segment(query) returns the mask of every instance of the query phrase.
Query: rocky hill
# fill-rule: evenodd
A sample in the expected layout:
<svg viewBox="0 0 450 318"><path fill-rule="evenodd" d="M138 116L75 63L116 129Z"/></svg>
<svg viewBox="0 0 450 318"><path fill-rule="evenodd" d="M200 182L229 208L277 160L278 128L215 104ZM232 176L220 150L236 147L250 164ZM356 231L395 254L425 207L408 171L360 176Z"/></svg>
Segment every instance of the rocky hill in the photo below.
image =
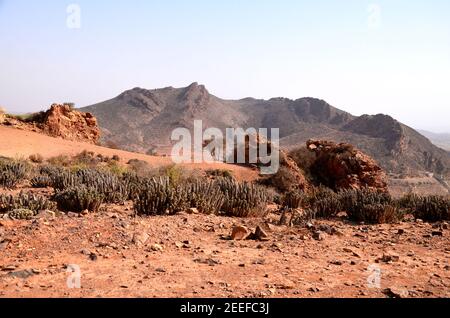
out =
<svg viewBox="0 0 450 318"><path fill-rule="evenodd" d="M429 171L448 178L450 172L450 157L449 153L433 145L428 139L409 127L386 115L366 115L357 117L338 109L319 99L311 98L302 98L295 100L283 98L275 98L268 100L249 98L238 100L224 100L210 94L204 86L194 83L184 88L175 88L171 87L150 90L139 88L129 90L112 99L81 109L96 115L103 133L102 139L131 151L148 152L156 151L162 153L169 151L171 144L170 137L174 128L184 127L192 130L194 120L202 119L205 127L215 127L223 129L230 127L280 128L281 146L289 150L304 145L308 139L319 139L353 144L361 150L375 158L381 166L389 172L404 175L422 175Z"/></svg>

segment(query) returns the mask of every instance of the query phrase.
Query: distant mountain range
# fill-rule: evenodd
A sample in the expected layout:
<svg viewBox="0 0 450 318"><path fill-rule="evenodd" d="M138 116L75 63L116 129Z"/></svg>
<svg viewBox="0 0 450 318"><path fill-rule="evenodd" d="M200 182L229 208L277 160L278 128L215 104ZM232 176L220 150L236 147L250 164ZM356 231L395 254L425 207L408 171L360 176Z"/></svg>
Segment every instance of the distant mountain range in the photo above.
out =
<svg viewBox="0 0 450 318"><path fill-rule="evenodd" d="M450 151L450 133L435 133L423 130L418 130L421 134L428 138L431 142L439 147L448 151Z"/></svg>
<svg viewBox="0 0 450 318"><path fill-rule="evenodd" d="M450 154L434 145L425 137L413 129L386 115L365 115L357 117L334 107L322 100L314 98L302 98L295 100L284 98L275 98L268 100L249 98L238 100L225 100L210 94L204 86L194 83L184 88L175 88L171 87L150 90L137 88L126 91L114 98L82 109L95 115L103 132L103 141L113 143L124 149L137 152L151 152L168 153L171 145L170 137L173 129L180 127L192 129L194 120L202 119L205 127L216 127L224 130L230 127L280 128L281 146L289 149L304 146L306 141L311 138L350 143L372 156L389 172L406 175L419 175L429 171L447 178L450 174Z"/></svg>

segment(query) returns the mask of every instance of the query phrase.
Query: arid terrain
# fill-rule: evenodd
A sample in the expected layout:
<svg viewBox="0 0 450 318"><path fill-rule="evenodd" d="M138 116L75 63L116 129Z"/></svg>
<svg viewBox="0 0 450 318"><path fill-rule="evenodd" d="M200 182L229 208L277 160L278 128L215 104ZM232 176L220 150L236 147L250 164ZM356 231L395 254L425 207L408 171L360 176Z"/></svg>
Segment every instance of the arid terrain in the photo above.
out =
<svg viewBox="0 0 450 318"><path fill-rule="evenodd" d="M270 225L268 229L269 240L264 242L248 240L244 241L228 240L234 225L246 225L250 230L261 224L270 224L280 216L272 215L266 219L242 219L182 213L171 217L135 217L129 204L122 206L108 206L100 213L80 217L67 215L26 221L0 220L0 271L0 296L5 297L450 297L450 232L448 223L431 224L411 221L390 225L358 225L342 219L315 222L314 226L333 234L321 234L321 241L313 238L314 229ZM66 270L69 264L79 265L81 272L81 289L68 289L67 280L73 275ZM381 269L380 286L376 285L376 273Z"/></svg>
<svg viewBox="0 0 450 318"><path fill-rule="evenodd" d="M400 180L383 181L384 173L374 160L349 145L318 141L308 141L308 148L316 153L308 174L315 174L327 182L328 189L314 186L292 158L283 152L283 173L277 176L272 186L302 186L301 192L276 190L243 182L256 183L260 177L256 168L219 163L208 165L183 165L181 171L227 171L235 181L223 181L222 185L230 188L220 206L206 206L223 194L215 188L189 188L188 178L175 187L162 181L138 181L137 194L132 197L126 192L120 203L107 202L103 194L111 194L102 182L116 186L119 195L126 184L122 170L130 161L138 160L153 168L171 166L170 157L145 155L97 146L92 143L53 137L27 129L0 126L0 152L3 184L15 179L13 184L0 189L0 297L269 297L395 297L450 297L450 225L448 221L448 199L437 197L406 197L405 203L425 207L428 212L413 209L411 214L398 214L397 201L388 197L387 190L394 186L400 197L404 188L415 182L430 190L426 179ZM195 208L184 207L174 211L154 210L152 204L159 198L145 196L155 185L164 190L160 196L186 191L200 197ZM372 197L352 214L337 210L347 193ZM102 204L73 212L63 204L79 200L83 206L83 198L70 197L73 193ZM58 201L58 209L41 209L37 198ZM81 155L83 161L69 161L66 166L56 167L55 159L73 160ZM91 176L88 192L80 179L82 175ZM11 204L21 193L27 193L32 196ZM235 204L226 217L222 211L228 203ZM332 192L341 187L355 188L349 192ZM67 202L59 200L54 195L60 193L67 195ZM232 197L244 188L245 199ZM205 206L211 208L212 214L198 212ZM380 191L367 193L364 187L370 187ZM211 182L202 175L199 184ZM376 217L366 213L365 207L370 208ZM96 163L98 158L107 159L107 163ZM293 214L287 223L286 211ZM420 219L420 215L427 217L430 222ZM356 221L359 217L371 222ZM114 168L120 172L105 171ZM44 187L39 182L49 182ZM142 204L138 214L137 204ZM15 180L21 172L24 176Z"/></svg>

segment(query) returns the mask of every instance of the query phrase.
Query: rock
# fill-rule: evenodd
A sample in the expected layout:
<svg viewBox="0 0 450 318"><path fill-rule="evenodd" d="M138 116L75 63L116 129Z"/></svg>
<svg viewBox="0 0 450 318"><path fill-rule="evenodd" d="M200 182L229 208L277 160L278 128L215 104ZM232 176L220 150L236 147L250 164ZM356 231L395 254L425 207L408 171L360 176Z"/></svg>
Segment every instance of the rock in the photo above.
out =
<svg viewBox="0 0 450 318"><path fill-rule="evenodd" d="M313 231L313 237L312 235L313 239L314 239L318 241L322 241L326 239L327 234L323 232L319 231L315 231L314 233Z"/></svg>
<svg viewBox="0 0 450 318"><path fill-rule="evenodd" d="M79 252L82 252L80 253L87 256L91 255L91 251L90 251L87 249L83 249Z"/></svg>
<svg viewBox="0 0 450 318"><path fill-rule="evenodd" d="M269 239L269 235L260 227L262 226L257 226L257 227L254 234L255 239L261 241L268 241Z"/></svg>
<svg viewBox="0 0 450 318"><path fill-rule="evenodd" d="M198 259L194 259L194 262L201 264L210 265L208 266L213 266L221 264L220 261L210 258L196 258Z"/></svg>
<svg viewBox="0 0 450 318"><path fill-rule="evenodd" d="M330 264L339 266L343 265L343 262L338 260L334 260L330 262Z"/></svg>
<svg viewBox="0 0 450 318"><path fill-rule="evenodd" d="M164 250L164 249L161 245L157 244L153 244L150 248L152 251L156 252L160 252Z"/></svg>
<svg viewBox="0 0 450 318"><path fill-rule="evenodd" d="M74 109L70 105L66 105L53 104L49 110L43 115L42 122L39 124L45 134L55 137L60 137L67 140L87 142L93 144L97 144L100 138L100 129L97 124L97 119L92 114L80 112Z"/></svg>
<svg viewBox="0 0 450 318"><path fill-rule="evenodd" d="M316 159L312 165L311 170L330 187L336 190L341 189L361 189L367 187L374 190L379 190L384 192L388 192L385 172L380 167L371 157L354 148L352 145L343 143L339 144L327 141L308 140L307 144L307 148L316 154Z"/></svg>
<svg viewBox="0 0 450 318"><path fill-rule="evenodd" d="M441 231L433 231L431 235L434 236L444 237L443 236L443 232Z"/></svg>
<svg viewBox="0 0 450 318"><path fill-rule="evenodd" d="M231 238L233 240L244 240L248 238L251 233L250 232L245 226L235 226L232 231Z"/></svg>
<svg viewBox="0 0 450 318"><path fill-rule="evenodd" d="M69 218L76 218L80 217L80 214L72 212L68 212L67 215Z"/></svg>
<svg viewBox="0 0 450 318"><path fill-rule="evenodd" d="M394 253L387 253L382 256L382 257L377 259L376 261L377 263L381 262L388 263L394 262L398 262L400 258L399 255L398 255Z"/></svg>
<svg viewBox="0 0 450 318"><path fill-rule="evenodd" d="M166 270L163 268L156 268L155 271L161 273L166 273Z"/></svg>
<svg viewBox="0 0 450 318"><path fill-rule="evenodd" d="M199 210L196 208L191 208L187 210L187 213L190 214L200 214Z"/></svg>
<svg viewBox="0 0 450 318"><path fill-rule="evenodd" d="M399 235L401 235L405 234L405 230L403 229L399 229L397 233Z"/></svg>
<svg viewBox="0 0 450 318"><path fill-rule="evenodd" d="M408 298L409 296L409 292L406 290L399 289L394 287L392 287L384 290L383 289L383 293L387 296L391 298Z"/></svg>
<svg viewBox="0 0 450 318"><path fill-rule="evenodd" d="M52 220L56 218L56 213L54 211L48 210L42 210L44 211L40 211L37 216L39 218L47 219L51 219Z"/></svg>
<svg viewBox="0 0 450 318"><path fill-rule="evenodd" d="M18 267L14 265L7 265L5 266L4 266L0 269L3 271L13 271Z"/></svg>
<svg viewBox="0 0 450 318"><path fill-rule="evenodd" d="M132 239L132 243L136 245L141 246L145 245L149 238L149 235L145 232L135 232Z"/></svg>
<svg viewBox="0 0 450 318"><path fill-rule="evenodd" d="M82 211L81 214L82 215L88 215L89 214L89 210L86 209Z"/></svg>
<svg viewBox="0 0 450 318"><path fill-rule="evenodd" d="M91 261L95 261L99 258L98 257L95 253L91 253L89 256L89 258Z"/></svg>

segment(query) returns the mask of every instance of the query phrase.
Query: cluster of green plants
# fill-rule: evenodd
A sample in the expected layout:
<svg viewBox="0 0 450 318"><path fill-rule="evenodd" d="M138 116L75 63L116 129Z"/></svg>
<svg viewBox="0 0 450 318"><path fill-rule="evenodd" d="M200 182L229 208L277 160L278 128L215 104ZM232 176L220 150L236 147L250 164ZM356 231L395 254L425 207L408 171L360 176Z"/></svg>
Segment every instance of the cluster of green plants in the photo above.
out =
<svg viewBox="0 0 450 318"><path fill-rule="evenodd" d="M262 187L246 183L240 183L228 178L221 178L217 180L204 182L198 181L190 183L174 185L169 176L159 178L153 178L141 183L138 190L138 194L134 198L134 205L136 213L146 215L174 214L189 208L197 208L200 212L210 214L217 214L222 213L227 216L240 217L247 217L264 215L269 197L268 192Z"/></svg>
<svg viewBox="0 0 450 318"><path fill-rule="evenodd" d="M11 189L15 188L18 184L26 179L29 175L31 170L31 166L26 161L20 160L4 159L0 159L0 187Z"/></svg>
<svg viewBox="0 0 450 318"><path fill-rule="evenodd" d="M413 214L416 218L431 222L446 220L450 220L450 198L448 197L434 195L428 196L421 196L416 194L410 193L401 198L397 201L398 207L402 209L407 213Z"/></svg>
<svg viewBox="0 0 450 318"><path fill-rule="evenodd" d="M79 185L71 187L64 190L57 191L53 197L53 200L57 202L57 206L59 210L63 211L74 212L78 212L80 213L86 210L90 212L98 212L101 205L104 201L104 196L95 189L95 188L84 185Z"/></svg>
<svg viewBox="0 0 450 318"><path fill-rule="evenodd" d="M52 210L56 208L55 203L49 200L45 197L36 195L31 193L21 192L17 195L7 194L0 194L0 214L9 213L16 210L25 209L31 211L36 215L39 211L48 210Z"/></svg>

